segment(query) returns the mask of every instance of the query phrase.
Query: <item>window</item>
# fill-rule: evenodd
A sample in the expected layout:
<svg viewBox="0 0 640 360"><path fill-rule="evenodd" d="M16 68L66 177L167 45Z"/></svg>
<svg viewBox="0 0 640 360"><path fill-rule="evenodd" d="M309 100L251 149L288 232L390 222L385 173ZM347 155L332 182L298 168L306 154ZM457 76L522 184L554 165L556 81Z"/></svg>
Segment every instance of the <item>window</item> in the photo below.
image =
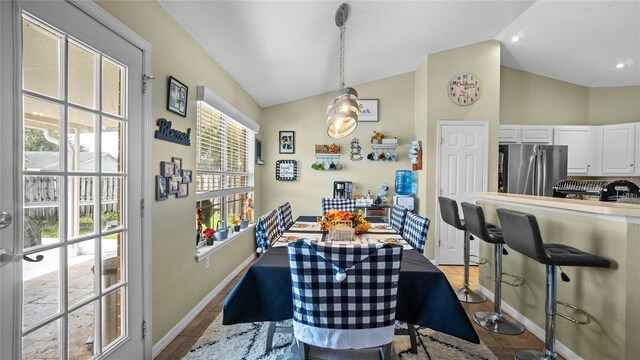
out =
<svg viewBox="0 0 640 360"><path fill-rule="evenodd" d="M242 215L243 205L246 198L252 196L253 186L255 132L246 126L233 119L204 101L198 101L197 108L197 128L196 173L195 180L197 196L196 208L200 209L200 217L203 228L217 228L224 224L231 227L234 219L240 219Z"/></svg>

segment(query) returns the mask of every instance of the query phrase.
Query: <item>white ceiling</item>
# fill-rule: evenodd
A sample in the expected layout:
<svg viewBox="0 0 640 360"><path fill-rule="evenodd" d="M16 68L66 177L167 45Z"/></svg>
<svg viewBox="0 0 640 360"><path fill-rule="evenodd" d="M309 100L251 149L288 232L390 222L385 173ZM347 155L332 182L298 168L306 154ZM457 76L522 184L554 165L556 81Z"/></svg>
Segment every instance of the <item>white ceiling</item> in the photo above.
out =
<svg viewBox="0 0 640 360"><path fill-rule="evenodd" d="M530 72L589 87L640 85L640 0L628 1L349 1L349 17L346 24L346 47L345 74L347 86L371 81L413 71L432 53L492 39L502 41L502 64ZM219 1L159 0L160 5L263 107L269 106L338 89L339 30L334 20L339 1ZM513 43L510 38L519 34L523 40ZM623 69L616 68L617 63L626 63Z"/></svg>

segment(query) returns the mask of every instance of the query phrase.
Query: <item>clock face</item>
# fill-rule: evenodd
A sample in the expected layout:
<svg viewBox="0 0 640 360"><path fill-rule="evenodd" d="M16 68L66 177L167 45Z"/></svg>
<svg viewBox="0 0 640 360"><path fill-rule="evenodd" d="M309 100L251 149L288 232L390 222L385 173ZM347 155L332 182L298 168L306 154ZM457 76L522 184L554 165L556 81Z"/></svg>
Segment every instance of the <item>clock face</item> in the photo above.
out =
<svg viewBox="0 0 640 360"><path fill-rule="evenodd" d="M478 78L476 75L469 73L461 73L454 76L449 83L448 93L453 102L460 105L469 105L474 103L480 95L480 83Z"/></svg>

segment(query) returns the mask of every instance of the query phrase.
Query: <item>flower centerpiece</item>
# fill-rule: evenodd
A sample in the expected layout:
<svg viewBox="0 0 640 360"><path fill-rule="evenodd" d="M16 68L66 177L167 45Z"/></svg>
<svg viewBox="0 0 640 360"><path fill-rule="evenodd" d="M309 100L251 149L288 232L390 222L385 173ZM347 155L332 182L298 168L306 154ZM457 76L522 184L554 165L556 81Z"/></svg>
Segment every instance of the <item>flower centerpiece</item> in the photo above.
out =
<svg viewBox="0 0 640 360"><path fill-rule="evenodd" d="M335 222L349 221L351 222L351 226L358 234L366 232L371 226L365 219L364 215L361 210L356 211L352 212L346 211L339 211L331 209L318 219L322 231L328 231L329 227Z"/></svg>

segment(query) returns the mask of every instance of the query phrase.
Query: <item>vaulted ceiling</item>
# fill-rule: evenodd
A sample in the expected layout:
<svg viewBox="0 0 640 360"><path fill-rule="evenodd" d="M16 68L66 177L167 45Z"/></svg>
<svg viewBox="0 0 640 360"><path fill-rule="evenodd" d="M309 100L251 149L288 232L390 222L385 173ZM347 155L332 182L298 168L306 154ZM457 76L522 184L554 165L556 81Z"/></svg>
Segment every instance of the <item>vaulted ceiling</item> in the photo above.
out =
<svg viewBox="0 0 640 360"><path fill-rule="evenodd" d="M640 0L628 1L348 1L349 15L346 25L346 48L345 71L347 85L353 85L413 71L432 53L492 39L502 41L502 64L511 67L580 85L593 87L640 85ZM338 89L339 31L334 20L339 1L218 1L158 0L161 6L263 107L269 106ZM513 43L513 36L521 39Z"/></svg>

